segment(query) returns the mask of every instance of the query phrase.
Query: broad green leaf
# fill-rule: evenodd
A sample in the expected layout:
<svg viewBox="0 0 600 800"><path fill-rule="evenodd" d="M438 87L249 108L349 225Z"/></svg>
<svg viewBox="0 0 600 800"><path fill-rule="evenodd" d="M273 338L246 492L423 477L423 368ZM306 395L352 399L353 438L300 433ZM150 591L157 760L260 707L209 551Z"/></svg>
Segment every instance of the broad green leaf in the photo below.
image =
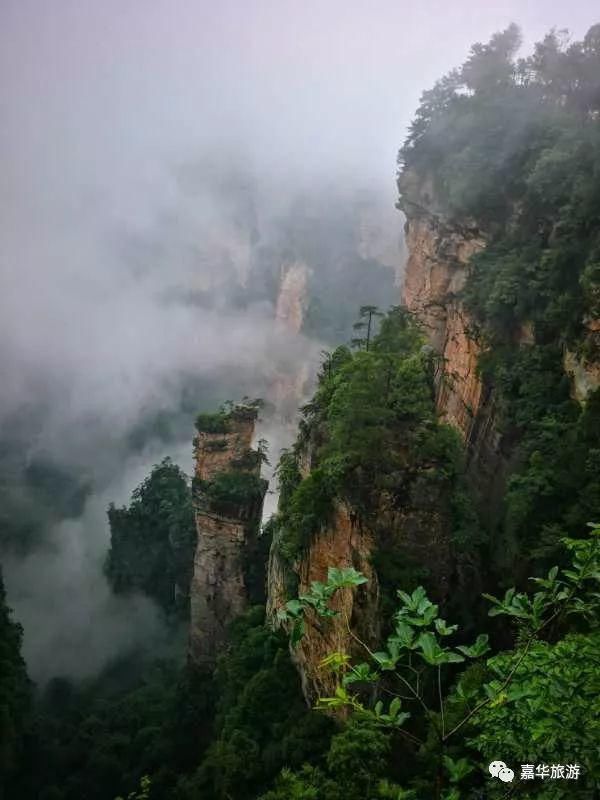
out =
<svg viewBox="0 0 600 800"><path fill-rule="evenodd" d="M396 697L390 703L388 714L389 713L391 717L396 717L396 716L400 710L401 706L401 702L400 698Z"/></svg>
<svg viewBox="0 0 600 800"><path fill-rule="evenodd" d="M441 649L433 634L429 632L425 632L420 634L417 640L417 645L421 650L423 658L431 665L437 665L439 662L439 656L441 653Z"/></svg>
<svg viewBox="0 0 600 800"><path fill-rule="evenodd" d="M489 638L487 634L480 634L473 645L469 646L460 645L455 648L469 658L476 658L480 657L490 650L489 643Z"/></svg>
<svg viewBox="0 0 600 800"><path fill-rule="evenodd" d="M290 615L295 617L299 615L303 610L303 604L297 599L291 599L286 603L285 607L287 611Z"/></svg>
<svg viewBox="0 0 600 800"><path fill-rule="evenodd" d="M458 625L454 625L448 626L444 620L440 618L435 618L435 628L439 635L443 636L447 636L452 634L458 629Z"/></svg>

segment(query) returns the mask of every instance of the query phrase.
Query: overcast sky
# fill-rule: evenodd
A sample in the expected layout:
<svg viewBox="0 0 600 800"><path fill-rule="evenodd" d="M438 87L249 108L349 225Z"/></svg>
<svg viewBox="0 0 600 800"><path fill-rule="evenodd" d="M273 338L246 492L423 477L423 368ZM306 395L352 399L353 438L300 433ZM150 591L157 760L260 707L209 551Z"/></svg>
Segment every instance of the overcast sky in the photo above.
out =
<svg viewBox="0 0 600 800"><path fill-rule="evenodd" d="M93 371L113 359L120 370L129 361L161 361L151 334L156 321L148 304L149 291L125 278L121 261L108 251L117 236L133 236L154 228L161 214L182 215L174 168L209 154L243 165L277 182L290 195L298 180L328 177L341 182L379 182L393 204L395 157L422 91L465 58L470 45L515 21L523 27L526 47L552 27L567 27L579 38L600 14L594 0L484 0L237 0L212 2L177 0L0 0L0 367L12 376L0 386L0 407L19 398L24 374L47 364L70 381L69 369ZM180 323L172 314L164 359L172 359L191 319ZM104 372L82 392L90 399L98 392L106 406ZM232 349L249 340L244 332L230 337ZM172 257L168 269L178 269Z"/></svg>
<svg viewBox="0 0 600 800"><path fill-rule="evenodd" d="M470 45L514 21L521 25L529 43L553 26L570 28L578 37L600 16L600 9L594 0L453 0L222 0L218 3L186 0L2 0L0 15L0 90L2 101L3 182L11 179L12 203L35 203L36 182L43 179L53 191L86 191L90 208L100 189L115 212L163 161L196 151L205 138L237 149L247 147L260 162L282 170L284 164L324 168L328 162L350 169L393 173L395 154L422 90L465 57ZM70 198L81 204L81 194Z"/></svg>

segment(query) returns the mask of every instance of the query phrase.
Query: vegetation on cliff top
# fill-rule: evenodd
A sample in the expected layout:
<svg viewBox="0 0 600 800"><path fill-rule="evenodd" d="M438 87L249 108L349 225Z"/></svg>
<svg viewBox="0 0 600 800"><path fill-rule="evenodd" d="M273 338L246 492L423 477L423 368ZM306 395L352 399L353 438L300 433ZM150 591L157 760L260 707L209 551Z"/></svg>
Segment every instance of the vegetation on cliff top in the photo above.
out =
<svg viewBox="0 0 600 800"><path fill-rule="evenodd" d="M276 522L279 531L278 544L281 554L291 563L321 527L327 524L336 502L346 501L356 515L367 523L376 512L383 495L391 506L400 506L417 474L429 481L456 481L460 471L460 444L455 433L436 419L433 391L433 357L416 323L404 309L394 307L381 321L379 330L367 348L366 339L355 352L343 346L325 355L314 397L304 408L299 437L293 448L283 454L278 467L280 490L279 514ZM299 462L303 453L309 453L311 470L304 478L300 473Z"/></svg>
<svg viewBox="0 0 600 800"><path fill-rule="evenodd" d="M564 34L553 31L535 46L532 56L516 59L521 34L515 25L494 36L487 45L475 45L468 60L426 92L399 158L403 170L398 181L408 207L414 199L408 177L433 178L434 210L443 211L451 220L480 225L488 241L486 249L474 257L463 296L485 349L479 366L486 383L494 389L499 425L509 440L521 442L515 458L521 465L511 479L502 508L495 510L493 540L499 545L489 558L498 574L518 569L523 578L529 561L541 571L558 556L560 536L577 534L590 518L600 518L600 397L597 391L582 409L571 397L563 360L565 347L583 362L600 360L600 334L586 326L599 316L600 278L600 25L595 25L581 41L569 44Z"/></svg>
<svg viewBox="0 0 600 800"><path fill-rule="evenodd" d="M232 423L239 421L256 421L260 409L264 404L263 400L259 398L252 400L248 398L243 398L242 402L236 403L229 401L225 403L215 412L202 412L197 415L195 423L195 427L199 433L214 434L225 434L230 432L232 428Z"/></svg>
<svg viewBox="0 0 600 800"><path fill-rule="evenodd" d="M392 308L386 316L369 307L362 311L372 319L364 327L365 336L358 340L354 351L344 346L325 354L314 398L304 407L297 444L283 454L277 469L280 491L278 512L272 523L275 551L283 565L287 589L293 590L296 567L317 533L330 524L337 506L344 505L355 523L359 522L375 534L376 545L371 557L378 572L383 608L390 607L399 581L410 589L423 579L437 596L445 595L445 588L437 583L437 576L443 573L450 582L453 574L451 551L471 553L480 533L465 485L462 444L456 431L437 420L433 382L436 365L433 352L426 346L419 325L404 308ZM440 550L426 558L418 554L435 535L432 530L439 530ZM299 464L310 464L310 471L303 475ZM375 312L380 317L378 330L374 334Z"/></svg>

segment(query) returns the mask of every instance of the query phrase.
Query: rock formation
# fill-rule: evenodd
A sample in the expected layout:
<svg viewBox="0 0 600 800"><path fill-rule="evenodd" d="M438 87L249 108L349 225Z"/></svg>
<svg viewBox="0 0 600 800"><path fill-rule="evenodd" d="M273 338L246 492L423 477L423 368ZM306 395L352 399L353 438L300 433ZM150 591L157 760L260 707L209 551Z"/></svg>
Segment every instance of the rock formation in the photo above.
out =
<svg viewBox="0 0 600 800"><path fill-rule="evenodd" d="M264 601L265 579L261 556L260 525L263 501L267 485L260 477L261 458L259 453L251 449L257 415L256 408L240 405L227 414L208 415L197 423L199 433L195 440L196 469L194 483L194 504L197 539L191 587L190 657L195 664L211 665L225 640L228 624L252 603Z"/></svg>
<svg viewBox="0 0 600 800"><path fill-rule="evenodd" d="M331 696L335 690L337 676L318 667L325 656L335 652L355 652L359 656L363 655L351 635L350 630L362 640L373 645L379 638L379 621L377 613L379 594L377 576L371 562L371 556L374 549L374 535L358 524L349 508L344 504L339 504L329 525L316 536L305 556L298 566L298 593L308 592L313 581L326 581L329 566L352 567L362 572L369 579L368 583L354 590L347 588L339 592L331 604L339 614L325 624L315 616L306 618L307 632L292 655L299 669L305 696L311 705L320 696Z"/></svg>
<svg viewBox="0 0 600 800"><path fill-rule="evenodd" d="M313 581L326 582L329 567L352 567L368 577L368 583L353 589L345 589L336 595L332 607L340 613L327 621L308 616L306 620L306 634L290 655L298 668L307 702L312 705L318 697L331 695L335 690L336 676L320 667L321 659L333 652L346 652L361 658L365 655L355 637L374 648L380 639L382 593L395 591L387 577L377 574L383 560L407 565L426 564L431 597L443 604L449 597L453 569L453 557L450 539L450 485L444 480L433 482L429 480L431 470L414 470L406 477L405 498L400 508L387 493L381 494L366 523L348 502L338 500L327 524L312 536L309 544L292 564L282 554L279 548L279 535L285 536L284 528L275 533L269 556L267 618L277 625L277 612L291 598L308 592ZM304 478L318 466L312 432L297 456L299 471Z"/></svg>
<svg viewBox="0 0 600 800"><path fill-rule="evenodd" d="M441 415L458 429L468 441L471 436L475 419L482 401L482 385L476 370L480 347L472 332L473 326L458 296L466 281L470 258L485 247L485 238L474 222L467 221L460 226L447 220L434 206L425 184L418 184L413 175L403 177L400 188L404 193L401 203L407 218L406 229L408 253L403 291L403 302L421 320L433 348L441 357L437 380L437 404Z"/></svg>
<svg viewBox="0 0 600 800"><path fill-rule="evenodd" d="M473 219L451 220L437 203L431 179L407 170L399 180L400 199L399 207L406 215L406 238L408 254L401 300L419 319L438 358L436 377L436 402L440 417L456 428L465 440L470 480L478 496L486 498L485 508L481 510L486 518L492 518L504 490L512 459L511 442L504 439L496 426L496 400L492 387L486 386L479 375L478 362L482 347L477 337L476 328L460 297L468 276L470 259L486 247L486 236ZM532 335L530 329L516 333L518 340L524 342Z"/></svg>

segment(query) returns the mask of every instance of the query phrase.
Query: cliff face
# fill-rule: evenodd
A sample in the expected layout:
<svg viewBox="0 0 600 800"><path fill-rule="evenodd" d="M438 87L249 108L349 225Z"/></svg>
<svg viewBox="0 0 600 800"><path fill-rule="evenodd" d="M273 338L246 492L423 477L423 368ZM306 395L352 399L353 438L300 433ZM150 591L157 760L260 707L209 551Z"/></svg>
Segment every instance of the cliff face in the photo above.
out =
<svg viewBox="0 0 600 800"><path fill-rule="evenodd" d="M411 176L404 178L401 190L406 192L402 205L407 216L406 231L408 254L403 291L403 301L411 312L415 313L424 326L432 347L441 358L437 374L437 403L440 414L469 440L471 436L475 419L482 402L482 385L477 373L477 364L480 348L471 331L473 326L458 296L466 281L469 259L485 247L485 238L474 223L460 226L449 224L433 206L426 184L415 186L415 180Z"/></svg>
<svg viewBox="0 0 600 800"><path fill-rule="evenodd" d="M326 581L328 568L334 565L341 568L352 567L362 572L369 579L368 583L353 591L347 588L339 592L332 603L339 616L326 621L310 617L306 619L307 632L292 655L301 675L304 694L310 704L314 703L319 696L330 696L335 692L336 678L331 672L319 668L320 661L332 652L344 652L360 654L360 649L349 630L371 646L377 642L379 631L379 619L377 613L379 589L376 575L371 562L371 555L374 549L374 538L372 533L356 523L350 509L342 503L336 509L329 525L316 536L309 549L298 565L298 593L308 592L313 581Z"/></svg>
<svg viewBox="0 0 600 800"><path fill-rule="evenodd" d="M408 464L406 472L397 475L394 491L380 493L365 524L347 503L338 502L327 526L314 536L294 564L285 563L275 541L270 554L268 614L272 619L288 598L307 591L312 581L325 581L328 567L353 567L367 575L368 583L353 591L346 590L336 598L339 615L328 621L307 619L307 632L292 655L299 668L308 702L332 693L336 680L318 665L325 655L339 651L360 654L355 635L370 646L375 645L380 634L382 602L395 603L395 590L402 575L420 573L431 597L444 606L458 585L477 591L477 575L463 559L457 564L451 541L451 488L434 462L428 465ZM473 335L471 321L459 298L467 277L469 260L486 246L485 237L474 223L452 224L435 207L425 184L415 182L411 189L410 202L405 203L408 258L403 287L404 304L421 320L435 354L436 404L441 417L458 429L470 446L471 458L478 480L491 486L504 459L501 440L495 431L493 398L480 381L477 370L480 347ZM304 478L317 466L310 437L298 454L298 468Z"/></svg>
<svg viewBox="0 0 600 800"><path fill-rule="evenodd" d="M482 347L476 336L473 323L459 296L467 280L470 259L486 247L486 237L474 220L450 220L437 204L431 180L407 170L399 180L401 197L399 205L406 215L406 239L408 254L401 300L421 321L438 359L436 374L436 405L441 418L457 429L465 441L469 481L476 497L484 499L478 504L481 517L493 528L496 523L508 477L515 464L516 455L511 439L498 430L496 400L492 387L483 383L478 372L478 362ZM515 340L524 344L531 340L532 332L526 328L515 333Z"/></svg>
<svg viewBox="0 0 600 800"><path fill-rule="evenodd" d="M369 582L353 590L345 589L337 594L332 605L339 615L325 620L308 616L306 620L306 634L291 654L298 668L307 702L312 705L321 696L329 696L335 691L336 681L333 674L319 666L322 659L333 652L347 652L360 659L366 655L356 637L373 649L380 640L383 617L380 609L384 600L395 602L398 572L413 570L417 564L426 566L422 573L431 597L443 605L449 599L455 569L450 537L450 496L448 484L443 480L431 481L433 470L416 472L406 482L404 499L400 506L386 493L380 496L367 524L347 502L337 501L327 525L315 534L292 565L281 555L277 535L273 541L269 555L267 617L275 624L277 611L291 598L309 591L312 581L326 582L329 567L353 567L367 577ZM310 440L298 456L299 471L305 478L316 466Z"/></svg>
<svg viewBox="0 0 600 800"><path fill-rule="evenodd" d="M227 471L234 461L238 460L250 449L254 432L255 422L253 418L232 418L229 423L227 431L214 433L199 431L194 443L194 453L196 465L195 471L196 477L204 481L210 481L220 473Z"/></svg>
<svg viewBox="0 0 600 800"><path fill-rule="evenodd" d="M491 387L484 384L478 373L478 360L482 349L475 332L475 327L459 296L467 280L470 259L486 247L486 236L473 219L449 220L437 203L431 181L408 170L399 181L401 196L399 205L406 215L406 237L408 252L402 295L403 302L423 324L430 343L438 358L436 372L436 402L440 417L458 430L465 441L470 481L479 497L485 498L484 517L492 520L504 491L506 480L514 459L511 444L497 429L496 399ZM515 340L526 344L532 337L532 331L525 328L515 333Z"/></svg>
<svg viewBox="0 0 600 800"><path fill-rule="evenodd" d="M237 414L233 412L227 421L227 430L222 432L199 432L195 441L196 485L194 509L197 539L190 593L190 659L200 665L211 664L225 641L227 625L251 604L264 599L264 574L261 570L259 528L266 483L260 480L260 460L250 448L255 426L256 413ZM216 497L210 488L224 476L232 482L239 478L247 484L249 479L254 489L241 498L237 495Z"/></svg>
<svg viewBox="0 0 600 800"><path fill-rule="evenodd" d="M490 379L483 382L478 373L478 363L482 347L476 328L459 296L468 276L472 257L486 247L486 236L473 219L450 219L437 202L431 180L408 169L399 179L401 198L399 205L406 215L406 234L409 253L403 289L403 301L425 327L431 346L439 358L436 377L436 403L441 417L458 429L465 441L469 479L482 518L493 532L498 526L507 489L509 475L520 466L519 441L524 432L513 425L499 425L497 409L499 393ZM600 323L591 310L583 320L582 335L571 351L564 346L562 365L564 372L570 379L571 396L583 408L591 394L600 387ZM515 325L506 343L521 349L537 345L534 325L526 320Z"/></svg>

